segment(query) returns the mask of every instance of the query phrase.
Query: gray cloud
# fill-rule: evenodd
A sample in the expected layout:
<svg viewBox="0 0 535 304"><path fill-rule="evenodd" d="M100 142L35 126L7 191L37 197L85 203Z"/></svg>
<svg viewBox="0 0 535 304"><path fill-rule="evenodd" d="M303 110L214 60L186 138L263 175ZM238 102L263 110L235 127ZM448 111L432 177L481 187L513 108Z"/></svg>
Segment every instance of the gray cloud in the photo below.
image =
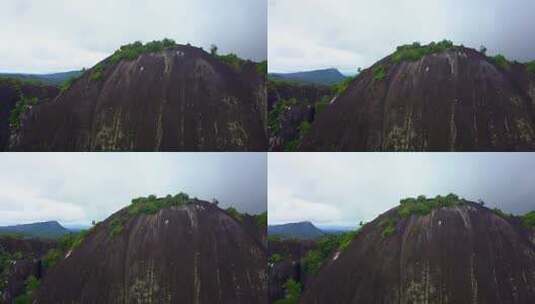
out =
<svg viewBox="0 0 535 304"><path fill-rule="evenodd" d="M64 224L88 224L92 219L101 220L129 204L132 198L152 194L160 196L177 193L182 191L205 200L218 199L222 208L233 206L242 212L257 213L266 211L267 181L267 157L265 153L1 153L0 158L0 225L50 220L58 220Z"/></svg>
<svg viewBox="0 0 535 304"><path fill-rule="evenodd" d="M531 153L270 153L268 157L268 211L270 224L310 220L319 225L330 225L355 226L360 221L369 221L385 211L399 204L399 200L406 197L415 197L422 194L432 197L441 194L455 193L469 200L483 199L488 207L498 207L506 212L522 214L535 209L535 154Z"/></svg>
<svg viewBox="0 0 535 304"><path fill-rule="evenodd" d="M188 43L208 49L211 44L218 45L221 53L233 52L243 57L255 60L264 60L267 56L267 4L265 0L230 0L226 1L212 0L98 0L88 1L54 0L47 1L33 0L7 0L2 2L0 36L3 42L0 47L0 72L55 72L90 67L109 55L121 45L137 40L146 41L161 39L165 37L174 39L179 43Z"/></svg>
<svg viewBox="0 0 535 304"><path fill-rule="evenodd" d="M523 61L535 59L535 40L530 38L535 36L535 20L532 15L535 10L535 2L528 0L508 1L504 0L446 1L404 0L399 1L387 0L368 1L364 0L340 0L335 2L321 0L269 0L268 23L269 70L276 72L283 72L331 67L336 67L344 71L355 71L357 67L367 67L395 50L396 46L417 41L424 43L445 39L450 39L455 43L477 48L481 45L486 45L489 54L501 53L512 59Z"/></svg>

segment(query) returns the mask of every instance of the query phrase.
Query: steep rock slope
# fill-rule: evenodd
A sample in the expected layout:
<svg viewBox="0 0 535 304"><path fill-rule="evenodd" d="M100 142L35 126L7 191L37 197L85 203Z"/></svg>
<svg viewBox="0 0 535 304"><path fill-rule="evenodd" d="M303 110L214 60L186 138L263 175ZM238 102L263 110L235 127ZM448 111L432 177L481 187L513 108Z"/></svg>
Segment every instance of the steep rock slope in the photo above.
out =
<svg viewBox="0 0 535 304"><path fill-rule="evenodd" d="M145 151L267 150L265 118L266 114L266 99L265 76L257 72L257 64L245 61L238 69L199 48L182 45L177 45L157 52L146 52L133 59L125 59L115 62L110 57L85 73L53 101L35 107L25 121L17 137L11 144L12 150L63 151L89 151L112 150Z"/></svg>
<svg viewBox="0 0 535 304"><path fill-rule="evenodd" d="M378 150L391 151L409 150L416 151L514 151L535 150L535 73L528 72L525 65L516 63L498 62L472 49L456 46L440 52L425 55L416 60L394 60L392 56L387 57L361 73L316 120L311 131L301 144L301 150L374 151Z"/></svg>
<svg viewBox="0 0 535 304"><path fill-rule="evenodd" d="M59 93L59 89L53 86L46 86L29 83L14 79L0 78L0 151L5 151L8 147L11 132L13 131L9 121L13 110L16 106L17 102L21 100L21 96L30 97L36 97L38 102L39 103L55 97Z"/></svg>
<svg viewBox="0 0 535 304"><path fill-rule="evenodd" d="M185 205L161 209L152 214L131 215L126 207L96 226L86 237L84 241L63 260L51 269L43 281L37 296L37 303L267 303L266 269L266 248L254 236L257 232L245 230L244 225L229 214L210 203L195 200Z"/></svg>
<svg viewBox="0 0 535 304"><path fill-rule="evenodd" d="M337 252L320 271L318 276L302 296L301 303L328 303L330 299L336 298L338 303L429 303L490 303L511 303L526 304L535 302L535 245L529 240L528 231L518 218L501 216L475 203L466 202L458 206L438 208L425 215L413 215L399 219L398 208L390 210L362 228L355 238L343 252Z"/></svg>

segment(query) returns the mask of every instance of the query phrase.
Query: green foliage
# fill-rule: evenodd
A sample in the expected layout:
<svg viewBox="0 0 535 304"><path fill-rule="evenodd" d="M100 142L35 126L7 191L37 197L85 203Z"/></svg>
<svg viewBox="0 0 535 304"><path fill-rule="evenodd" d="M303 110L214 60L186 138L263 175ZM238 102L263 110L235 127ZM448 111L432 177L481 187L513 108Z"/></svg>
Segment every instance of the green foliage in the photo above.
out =
<svg viewBox="0 0 535 304"><path fill-rule="evenodd" d="M452 42L448 40L443 40L437 43L431 42L430 44L423 46L418 42L413 42L415 43L399 46L397 47L396 51L392 56L392 61L395 63L399 63L403 61L416 61L420 59L426 55L442 52L451 48L454 46Z"/></svg>
<svg viewBox="0 0 535 304"><path fill-rule="evenodd" d="M121 220L123 219L116 217L118 218L113 218L110 222L110 236L113 238L118 235L123 231L124 227L124 220Z"/></svg>
<svg viewBox="0 0 535 304"><path fill-rule="evenodd" d="M267 211L260 214L256 215L255 214L255 218L256 222L259 227L266 228L267 226Z"/></svg>
<svg viewBox="0 0 535 304"><path fill-rule="evenodd" d="M269 263L277 263L283 260L282 256L279 254L275 253L273 254L269 257Z"/></svg>
<svg viewBox="0 0 535 304"><path fill-rule="evenodd" d="M257 73L261 75L267 75L267 70L268 66L267 65L267 61L265 60L266 61L259 62L256 66Z"/></svg>
<svg viewBox="0 0 535 304"><path fill-rule="evenodd" d="M31 108L31 106L35 105L39 102L38 101L37 97L26 97L21 92L19 96L19 99L16 103L10 114L9 121L11 128L16 129L20 128L21 122L21 118L24 113Z"/></svg>
<svg viewBox="0 0 535 304"><path fill-rule="evenodd" d="M60 91L63 92L69 89L72 85L77 79L77 77L71 77L62 84L60 86Z"/></svg>
<svg viewBox="0 0 535 304"><path fill-rule="evenodd" d="M269 112L268 117L268 126L271 131L272 134L278 134L280 131L280 117L284 110L286 110L293 106L297 104L297 100L294 98L292 98L288 100L281 100L277 103L275 105L273 109Z"/></svg>
<svg viewBox="0 0 535 304"><path fill-rule="evenodd" d="M240 70L245 61L237 56L237 55L233 53L230 53L226 55L216 55L216 58L228 65L237 70Z"/></svg>
<svg viewBox="0 0 535 304"><path fill-rule="evenodd" d="M307 121L305 120L303 121L302 121L298 127L299 133L300 131L300 136L302 137L309 133L311 128L311 124Z"/></svg>
<svg viewBox="0 0 535 304"><path fill-rule="evenodd" d="M227 213L228 213L236 220L241 222L243 219L243 215L234 208L233 207L229 207L225 209Z"/></svg>
<svg viewBox="0 0 535 304"><path fill-rule="evenodd" d="M93 81L98 81L102 79L103 70L104 68L102 64L97 64L92 70L89 78Z"/></svg>
<svg viewBox="0 0 535 304"><path fill-rule="evenodd" d="M433 209L443 207L452 207L460 204L463 202L457 195L453 194L449 194L446 196L441 196L439 195L432 199L428 199L422 195L415 198L408 198L400 200L400 207L398 208L398 212L401 217L404 218L408 217L413 214L420 215L425 215L431 212Z"/></svg>
<svg viewBox="0 0 535 304"><path fill-rule="evenodd" d="M28 304L32 303L32 299L35 291L39 288L40 284L39 280L35 277L35 276L31 275L26 279L25 285L25 289L24 293L16 298L15 299L15 304Z"/></svg>
<svg viewBox="0 0 535 304"><path fill-rule="evenodd" d="M159 198L154 195L150 195L147 197L141 197L133 199L131 204L128 208L128 212L130 215L145 214L153 214L157 212L161 209L176 206L182 206L190 201L189 195L185 193L181 192L173 196L169 195L168 196Z"/></svg>
<svg viewBox="0 0 535 304"><path fill-rule="evenodd" d="M393 235L396 230L397 220L396 220L392 218L387 218L380 223L380 226L383 228L382 235L383 238L386 238L392 235Z"/></svg>
<svg viewBox="0 0 535 304"><path fill-rule="evenodd" d="M141 54L159 52L172 47L177 46L174 40L166 38L160 41L152 41L145 44L139 41L121 46L109 59L109 62L113 64L120 62L121 60L125 60L129 61L137 59Z"/></svg>
<svg viewBox="0 0 535 304"><path fill-rule="evenodd" d="M374 80L378 81L383 80L386 76L386 71L384 66L380 65L373 69L374 79Z"/></svg>
<svg viewBox="0 0 535 304"><path fill-rule="evenodd" d="M526 68L528 72L533 73L535 74L535 60L527 63L526 64Z"/></svg>
<svg viewBox="0 0 535 304"><path fill-rule="evenodd" d="M298 139L293 139L295 140L288 141L284 146L283 150L286 152L292 152L297 151L300 143L300 140Z"/></svg>
<svg viewBox="0 0 535 304"><path fill-rule="evenodd" d="M506 58L506 57L500 54L499 54L495 56L490 59L498 66L502 69L504 69L504 70L509 68L509 62Z"/></svg>
<svg viewBox="0 0 535 304"><path fill-rule="evenodd" d="M352 76L354 77L348 77L346 78L341 82L337 84L333 85L333 91L334 91L336 95L338 95L345 91L349 85L356 77L357 76Z"/></svg>
<svg viewBox="0 0 535 304"><path fill-rule="evenodd" d="M52 267L63 258L63 251L59 249L55 248L49 250L43 258L43 266L46 268L50 268Z"/></svg>
<svg viewBox="0 0 535 304"><path fill-rule="evenodd" d="M302 288L301 284L292 279L288 279L286 283L285 282L284 287L286 291L286 295L284 299L281 299L274 302L274 304L296 304L299 302L299 298L301 294Z"/></svg>
<svg viewBox="0 0 535 304"><path fill-rule="evenodd" d="M309 251L303 260L304 268L307 273L317 274L320 268L324 262L333 252L337 250L342 251L346 249L354 238L358 232L352 231L341 234L333 235L328 235L324 236L317 241L317 247L314 249Z"/></svg>
<svg viewBox="0 0 535 304"><path fill-rule="evenodd" d="M522 216L521 215L522 222L525 227L531 228L535 228L535 211L532 211L528 213Z"/></svg>
<svg viewBox="0 0 535 304"><path fill-rule="evenodd" d="M507 218L513 216L510 214L508 214L502 211L502 210L498 208L495 208L491 209L492 212L499 216L503 218Z"/></svg>
<svg viewBox="0 0 535 304"><path fill-rule="evenodd" d="M328 107L330 103L329 98L328 96L324 96L321 100L315 103L315 115L319 115L322 112Z"/></svg>
<svg viewBox="0 0 535 304"><path fill-rule="evenodd" d="M84 239L88 235L89 231L85 230L76 233L70 233L62 236L58 239L58 248L53 248L48 251L43 258L43 266L46 268L54 267L53 266L62 259L69 250L73 250L79 246L80 246Z"/></svg>

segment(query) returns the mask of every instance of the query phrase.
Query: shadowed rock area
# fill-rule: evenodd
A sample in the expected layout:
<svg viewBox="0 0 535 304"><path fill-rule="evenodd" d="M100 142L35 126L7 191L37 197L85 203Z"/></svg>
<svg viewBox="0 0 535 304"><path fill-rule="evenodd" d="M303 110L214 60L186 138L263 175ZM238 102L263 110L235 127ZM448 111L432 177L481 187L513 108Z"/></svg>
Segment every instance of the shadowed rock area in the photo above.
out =
<svg viewBox="0 0 535 304"><path fill-rule="evenodd" d="M19 80L3 78L0 78L0 151L5 151L8 147L12 129L10 125L10 116L17 103L21 98L21 94L28 97L37 97L38 102L42 102L54 97L59 93L59 89L53 86L47 86L28 83Z"/></svg>
<svg viewBox="0 0 535 304"><path fill-rule="evenodd" d="M218 57L192 46L177 45L157 52L144 53L131 60L122 59L116 63L109 58L87 71L55 99L33 108L24 122L20 131L11 143L11 150L18 151L234 151L263 151L267 150L266 125L266 95L265 76L257 71L257 64L247 61L238 67L226 63Z"/></svg>
<svg viewBox="0 0 535 304"><path fill-rule="evenodd" d="M268 264L269 280L269 303L272 303L277 300L284 298L285 294L284 285L290 278L303 285L307 280L308 276L304 269L302 260L308 252L316 247L315 241L309 240L269 240L268 252L270 259Z"/></svg>
<svg viewBox="0 0 535 304"><path fill-rule="evenodd" d="M465 47L455 46L443 51L426 55L416 60L395 61L390 55L364 71L316 118L311 130L301 143L300 149L309 151L535 151L535 73L528 72L524 64L510 62L501 64L479 52Z"/></svg>
<svg viewBox="0 0 535 304"><path fill-rule="evenodd" d="M13 303L16 297L22 294L25 289L25 284L28 277L32 275L39 280L44 274L41 259L49 249L53 248L57 245L55 241L35 239L23 239L6 236L0 236L0 303Z"/></svg>
<svg viewBox="0 0 535 304"><path fill-rule="evenodd" d="M293 141L299 140L301 133L300 127L303 122L309 124L313 122L317 111L321 111L321 107L327 105L333 94L333 90L331 87L322 85L311 85L269 80L267 94L268 102L268 107L269 147L270 151L279 151L290 150L287 145Z"/></svg>
<svg viewBox="0 0 535 304"><path fill-rule="evenodd" d="M323 265L318 275L303 294L300 303L328 303L332 299L337 299L337 303L428 303L491 303L509 303L526 304L535 302L535 245L529 236L534 234L532 229L525 227L518 217L500 215L476 203L466 202L457 206L436 208L426 215L411 215L402 219L398 213L399 207L390 210L362 228L346 249L333 255L327 263ZM391 222L391 231L384 224Z"/></svg>
<svg viewBox="0 0 535 304"><path fill-rule="evenodd" d="M258 228L247 228L249 224L242 224L243 219L236 219L216 205L201 201L193 200L184 205L160 209L151 214L129 214L128 208L122 209L103 222L98 224L88 233L83 242L52 268L44 279L36 297L36 303L261 303L267 303L266 262L266 248L258 237Z"/></svg>

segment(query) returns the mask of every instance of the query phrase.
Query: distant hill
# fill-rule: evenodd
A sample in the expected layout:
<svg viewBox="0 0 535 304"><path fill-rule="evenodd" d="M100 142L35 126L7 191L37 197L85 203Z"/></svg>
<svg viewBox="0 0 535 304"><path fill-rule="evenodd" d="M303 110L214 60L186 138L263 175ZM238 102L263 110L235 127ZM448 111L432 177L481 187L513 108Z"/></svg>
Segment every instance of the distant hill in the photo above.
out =
<svg viewBox="0 0 535 304"><path fill-rule="evenodd" d="M80 76L84 72L80 71L69 71L65 72L46 74L33 74L11 73L0 73L0 77L19 79L25 81L33 81L41 83L47 85L53 85L57 86L60 85L71 78Z"/></svg>
<svg viewBox="0 0 535 304"><path fill-rule="evenodd" d="M35 237L40 238L53 239L58 238L70 232L69 230L62 226L56 221L49 221L47 222L42 222L9 226L0 227L0 235L18 235L26 237Z"/></svg>
<svg viewBox="0 0 535 304"><path fill-rule="evenodd" d="M310 222L306 221L304 222L292 223L277 225L272 225L268 226L268 236L278 236L284 239L316 239L324 235L324 232L319 229Z"/></svg>
<svg viewBox="0 0 535 304"><path fill-rule="evenodd" d="M282 80L294 82L307 84L328 85L333 85L341 82L347 77L342 74L336 69L331 68L330 69L326 69L307 71L291 73L273 73L269 74L269 78L276 80Z"/></svg>

